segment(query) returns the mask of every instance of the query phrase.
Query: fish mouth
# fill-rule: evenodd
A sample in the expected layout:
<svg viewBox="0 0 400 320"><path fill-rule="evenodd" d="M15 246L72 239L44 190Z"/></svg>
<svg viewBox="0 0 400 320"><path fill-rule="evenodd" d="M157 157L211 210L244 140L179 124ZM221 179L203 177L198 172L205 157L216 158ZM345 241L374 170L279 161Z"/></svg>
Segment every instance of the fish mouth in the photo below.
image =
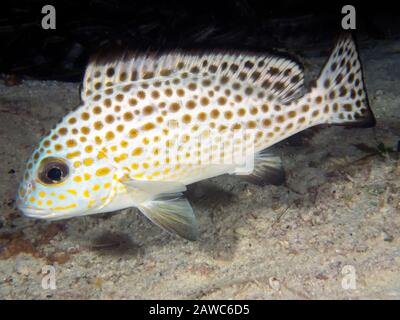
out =
<svg viewBox="0 0 400 320"><path fill-rule="evenodd" d="M49 220L50 219L55 219L58 217L56 217L54 212L50 212L49 214L48 210L44 210L36 208L29 206L18 206L19 210L26 216L30 218L43 219Z"/></svg>

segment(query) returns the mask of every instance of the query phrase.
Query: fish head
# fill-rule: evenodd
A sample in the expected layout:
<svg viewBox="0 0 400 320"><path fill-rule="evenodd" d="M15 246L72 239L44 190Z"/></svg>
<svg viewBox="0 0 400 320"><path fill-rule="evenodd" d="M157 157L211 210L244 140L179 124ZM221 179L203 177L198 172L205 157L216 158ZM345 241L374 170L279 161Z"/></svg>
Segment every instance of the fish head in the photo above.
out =
<svg viewBox="0 0 400 320"><path fill-rule="evenodd" d="M24 215L29 217L50 220L56 220L100 212L102 207L106 206L112 199L117 185L115 170L101 150L97 150L94 143L83 144L67 135L65 137L58 135L56 127L47 137L43 138L37 149L33 153L29 160L22 180L19 187L16 204L19 209Z"/></svg>

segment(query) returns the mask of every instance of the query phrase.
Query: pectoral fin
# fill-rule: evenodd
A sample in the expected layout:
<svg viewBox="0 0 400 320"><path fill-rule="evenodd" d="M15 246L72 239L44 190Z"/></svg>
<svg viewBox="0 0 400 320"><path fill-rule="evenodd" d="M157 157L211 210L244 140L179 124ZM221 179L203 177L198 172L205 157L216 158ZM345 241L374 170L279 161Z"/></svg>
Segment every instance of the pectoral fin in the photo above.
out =
<svg viewBox="0 0 400 320"><path fill-rule="evenodd" d="M254 162L254 168L253 172L249 175L240 175L241 178L252 183L257 185L264 186L268 184L277 185L282 185L285 181L285 174L282 163L281 158L265 151L261 151L255 155Z"/></svg>
<svg viewBox="0 0 400 320"><path fill-rule="evenodd" d="M138 206L141 211L154 223L170 233L174 233L188 240L196 240L198 236L198 225L191 206L186 198L180 193L176 193L172 194L165 194L151 200L145 202Z"/></svg>

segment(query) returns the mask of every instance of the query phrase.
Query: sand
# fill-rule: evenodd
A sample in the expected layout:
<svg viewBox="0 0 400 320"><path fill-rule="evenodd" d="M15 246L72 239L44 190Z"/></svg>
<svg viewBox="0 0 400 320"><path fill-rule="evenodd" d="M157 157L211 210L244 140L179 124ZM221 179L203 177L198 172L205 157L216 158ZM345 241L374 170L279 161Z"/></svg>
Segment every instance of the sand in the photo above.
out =
<svg viewBox="0 0 400 320"><path fill-rule="evenodd" d="M400 299L400 164L397 144L400 138L400 46L393 42L364 41L360 44L370 102L377 119L377 127L368 129L347 128L335 126L311 130L279 145L277 151L283 158L288 178L286 186L255 186L234 177L222 176L189 186L188 195L200 224L200 239L196 242L189 242L168 234L152 224L135 209L53 222L34 220L23 217L15 208L15 193L26 161L43 133L79 103L78 83L26 81L14 86L0 85L0 176L0 299L166 299L363 299ZM309 55L305 52L303 58L307 75L316 76L327 55ZM48 264L55 269L55 289L42 287L42 270Z"/></svg>

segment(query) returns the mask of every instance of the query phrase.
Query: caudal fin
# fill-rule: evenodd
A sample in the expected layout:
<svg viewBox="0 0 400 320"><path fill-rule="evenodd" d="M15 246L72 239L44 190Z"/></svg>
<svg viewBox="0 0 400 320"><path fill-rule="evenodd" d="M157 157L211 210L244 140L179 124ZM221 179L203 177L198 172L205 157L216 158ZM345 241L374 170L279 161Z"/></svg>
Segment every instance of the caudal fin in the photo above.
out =
<svg viewBox="0 0 400 320"><path fill-rule="evenodd" d="M344 125L348 125L360 127L371 127L375 125L376 121L369 105L368 98L363 77L362 68L354 41L350 34L346 34L339 39L329 59L325 65L316 83L310 94L309 98L323 109L324 122L333 124Z"/></svg>

